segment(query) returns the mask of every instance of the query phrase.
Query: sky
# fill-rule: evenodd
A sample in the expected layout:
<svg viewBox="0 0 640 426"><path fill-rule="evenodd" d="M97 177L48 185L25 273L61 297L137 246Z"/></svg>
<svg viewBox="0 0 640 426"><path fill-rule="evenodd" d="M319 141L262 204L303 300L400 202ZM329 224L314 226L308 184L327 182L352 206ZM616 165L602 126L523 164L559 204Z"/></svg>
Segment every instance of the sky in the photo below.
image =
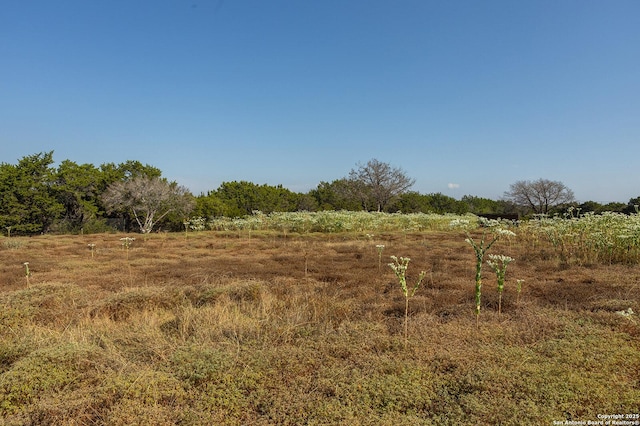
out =
<svg viewBox="0 0 640 426"><path fill-rule="evenodd" d="M56 164L64 160L97 165L135 160L159 168L167 179L188 187L195 195L217 189L222 182L240 181L283 186L297 192L307 192L321 183L347 177L350 171L373 158L399 168L416 181L412 189L425 194L438 192L458 199L467 194L499 200L515 181L545 179L563 182L580 201L625 202L640 195L640 1L632 0L117 0L0 1L0 162L14 164L24 156L53 151Z"/></svg>

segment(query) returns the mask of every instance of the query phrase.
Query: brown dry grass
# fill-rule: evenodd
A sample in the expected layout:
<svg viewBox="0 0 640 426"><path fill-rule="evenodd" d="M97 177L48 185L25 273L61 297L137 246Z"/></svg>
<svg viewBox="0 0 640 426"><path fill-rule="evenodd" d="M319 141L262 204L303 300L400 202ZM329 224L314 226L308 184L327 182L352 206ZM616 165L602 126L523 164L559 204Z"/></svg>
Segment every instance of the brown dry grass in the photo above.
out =
<svg viewBox="0 0 640 426"><path fill-rule="evenodd" d="M594 420L601 413L637 413L640 409L640 325L637 318L615 314L627 308L640 312L640 270L637 265L567 265L541 253L532 253L515 240L498 242L490 252L510 255L516 259L508 268L501 316L497 312L495 278L486 267L480 327L476 330L474 312L474 254L458 233L384 234L371 239L359 234L288 236L256 232L249 238L231 232L137 236L127 256L116 235L18 237L0 248L0 302L3 306L0 329L0 411L5 424L361 424L550 424L554 420ZM403 339L404 297L387 262L390 255L412 257L408 272L411 283L422 269L428 272L424 284L410 301L409 345ZM515 279L525 279L520 301L516 304ZM376 244L384 244L383 267L379 272ZM31 273L27 289L23 263L29 261ZM96 244L93 259L88 244Z"/></svg>

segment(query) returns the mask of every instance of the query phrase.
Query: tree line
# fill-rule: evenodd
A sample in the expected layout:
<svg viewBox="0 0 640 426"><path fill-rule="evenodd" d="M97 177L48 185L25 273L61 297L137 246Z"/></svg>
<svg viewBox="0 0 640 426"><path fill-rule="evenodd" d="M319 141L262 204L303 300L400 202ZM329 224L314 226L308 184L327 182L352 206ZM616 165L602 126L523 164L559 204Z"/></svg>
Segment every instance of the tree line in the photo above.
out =
<svg viewBox="0 0 640 426"><path fill-rule="evenodd" d="M98 166L65 160L54 168L53 151L23 157L16 164L0 163L0 228L5 235L50 233L91 233L117 230L147 233L156 230L178 231L183 229L187 220L194 217L208 218L221 216L234 217L249 215L256 211L266 213L277 212L334 210L441 213L492 215L524 215L532 213L558 213L571 206L585 212L616 211L630 213L640 201L640 197L625 203L612 203L604 205L591 201L577 205L573 198L573 193L561 183L541 179L535 182L517 181L500 201L465 194L459 201L441 193L422 194L409 189L415 182L401 169L374 159L358 165L346 176L330 182L322 182L306 193L297 193L283 187L242 181L223 182L217 189L195 196L186 188L164 178L160 169L131 160L118 164L106 163Z"/></svg>

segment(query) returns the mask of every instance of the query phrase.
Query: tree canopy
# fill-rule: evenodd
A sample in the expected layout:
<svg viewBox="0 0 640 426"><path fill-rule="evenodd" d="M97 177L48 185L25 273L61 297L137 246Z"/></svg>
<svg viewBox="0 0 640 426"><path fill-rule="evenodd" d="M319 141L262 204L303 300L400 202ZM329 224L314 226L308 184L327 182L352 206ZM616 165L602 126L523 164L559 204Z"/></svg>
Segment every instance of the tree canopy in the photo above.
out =
<svg viewBox="0 0 640 426"><path fill-rule="evenodd" d="M103 232L115 229L150 232L162 223L163 229L180 230L188 216L207 218L219 216L240 217L259 211L263 213L297 211L337 210L435 213L514 214L564 212L569 207L575 207L574 211L599 213L610 211L637 213L640 197L631 199L628 203L610 203L603 205L593 201L576 204L572 191L562 183L543 179L513 183L501 201L466 195L458 200L438 192L426 194L408 190L416 182L401 169L374 159L351 170L349 176L320 184L306 193L293 192L281 185L261 185L246 181L225 181L215 190L194 198L187 189L165 179L160 169L132 159L119 164L108 163L97 166L64 160L55 168L51 151L23 157L15 164L0 163L0 230L10 235L54 232Z"/></svg>
<svg viewBox="0 0 640 426"><path fill-rule="evenodd" d="M46 153L40 153L22 158L17 165L5 164L0 164L0 226L6 229L10 228L16 232L29 234L47 232L55 220L64 210L64 206L57 198L54 184L55 178L55 170L50 166L53 162L53 151Z"/></svg>

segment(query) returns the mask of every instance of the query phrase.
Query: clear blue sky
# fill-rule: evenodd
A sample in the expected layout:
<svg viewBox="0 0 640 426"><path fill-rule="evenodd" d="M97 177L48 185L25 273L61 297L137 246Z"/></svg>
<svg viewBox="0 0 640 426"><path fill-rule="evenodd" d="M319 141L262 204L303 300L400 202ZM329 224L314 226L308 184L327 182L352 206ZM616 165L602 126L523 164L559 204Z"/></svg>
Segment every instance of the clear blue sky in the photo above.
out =
<svg viewBox="0 0 640 426"><path fill-rule="evenodd" d="M413 189L423 193L440 192L458 198L467 194L497 199L517 180L549 179L563 181L581 201L625 201L640 195L640 0L384 0L25 0L0 2L0 162L15 163L24 156L54 150L54 159L95 164L135 160L161 168L164 176L188 187L194 194L215 189L224 181L243 180L282 186L304 193L322 182L343 178L358 164L373 158L402 168L417 181Z"/></svg>

